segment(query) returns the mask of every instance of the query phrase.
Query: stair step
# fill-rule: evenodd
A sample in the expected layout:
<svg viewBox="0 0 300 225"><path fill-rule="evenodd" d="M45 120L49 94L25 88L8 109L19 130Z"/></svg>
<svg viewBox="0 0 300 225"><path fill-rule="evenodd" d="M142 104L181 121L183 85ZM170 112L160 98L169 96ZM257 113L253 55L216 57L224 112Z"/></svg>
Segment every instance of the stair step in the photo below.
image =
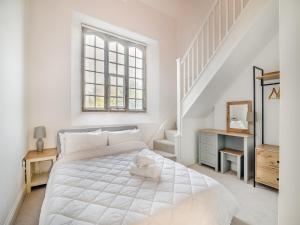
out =
<svg viewBox="0 0 300 225"><path fill-rule="evenodd" d="M155 153L160 155L171 160L176 161L176 156L177 155L173 154L166 152L157 150L153 150Z"/></svg>
<svg viewBox="0 0 300 225"><path fill-rule="evenodd" d="M154 140L153 143L153 148L156 150L163 151L171 154L175 154L175 146L174 142L170 141L166 139L160 139L158 140Z"/></svg>
<svg viewBox="0 0 300 225"><path fill-rule="evenodd" d="M177 130L165 130L165 135L166 139L170 141L175 142L175 135L177 134Z"/></svg>

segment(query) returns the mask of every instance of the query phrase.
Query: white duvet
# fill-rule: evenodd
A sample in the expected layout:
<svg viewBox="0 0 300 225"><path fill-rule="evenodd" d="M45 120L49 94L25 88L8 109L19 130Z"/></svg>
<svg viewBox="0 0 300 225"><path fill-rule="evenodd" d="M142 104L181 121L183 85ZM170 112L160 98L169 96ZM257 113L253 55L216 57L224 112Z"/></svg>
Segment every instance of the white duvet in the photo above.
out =
<svg viewBox="0 0 300 225"><path fill-rule="evenodd" d="M127 152L115 150L94 151L79 153L60 159L53 167L47 187L40 218L39 225L60 225L64 224L81 225L203 225L230 225L231 221L237 210L237 203L233 196L223 186L213 179L186 167L147 150L154 157L161 169L160 181L156 181L146 178L130 175L129 170L136 154L142 149L136 150Z"/></svg>

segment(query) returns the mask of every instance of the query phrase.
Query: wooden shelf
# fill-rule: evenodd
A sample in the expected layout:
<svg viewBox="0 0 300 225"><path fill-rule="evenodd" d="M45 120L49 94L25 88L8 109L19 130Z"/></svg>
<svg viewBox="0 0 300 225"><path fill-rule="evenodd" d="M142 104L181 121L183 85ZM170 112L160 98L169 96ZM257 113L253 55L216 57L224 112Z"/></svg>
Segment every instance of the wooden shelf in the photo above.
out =
<svg viewBox="0 0 300 225"><path fill-rule="evenodd" d="M266 73L262 76L255 77L257 78L255 79L262 80L271 80L280 79L280 71L273 71L275 72Z"/></svg>
<svg viewBox="0 0 300 225"><path fill-rule="evenodd" d="M37 186L42 185L47 183L49 176L49 172L45 172L45 173L36 174L32 174L31 181L31 186Z"/></svg>

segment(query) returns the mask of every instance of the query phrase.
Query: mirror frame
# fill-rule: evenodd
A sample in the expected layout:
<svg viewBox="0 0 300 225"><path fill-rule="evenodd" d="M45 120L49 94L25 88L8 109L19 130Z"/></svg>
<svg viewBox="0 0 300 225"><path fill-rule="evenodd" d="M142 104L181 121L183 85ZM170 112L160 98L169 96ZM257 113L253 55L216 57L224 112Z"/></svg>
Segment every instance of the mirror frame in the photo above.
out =
<svg viewBox="0 0 300 225"><path fill-rule="evenodd" d="M250 134L250 122L246 121L248 122L248 129L242 129L234 128L230 128L230 106L233 105L247 105L248 107L248 112L252 112L252 101L248 100L250 101L235 101L227 102L227 132L232 132L241 133Z"/></svg>

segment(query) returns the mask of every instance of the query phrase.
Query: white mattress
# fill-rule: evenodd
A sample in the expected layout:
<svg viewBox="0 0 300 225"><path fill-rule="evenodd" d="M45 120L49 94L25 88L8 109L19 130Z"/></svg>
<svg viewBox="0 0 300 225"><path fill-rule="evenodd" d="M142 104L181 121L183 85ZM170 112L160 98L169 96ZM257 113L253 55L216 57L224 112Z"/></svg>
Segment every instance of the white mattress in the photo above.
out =
<svg viewBox="0 0 300 225"><path fill-rule="evenodd" d="M93 158L85 159L59 160L52 169L43 204L40 219L40 225L60 225L64 224L81 225L202 225L229 225L237 209L237 203L231 193L215 180L186 167L147 150L153 155L161 168L161 177L158 182L147 178L129 175L130 165L138 151L104 156L94 156Z"/></svg>

